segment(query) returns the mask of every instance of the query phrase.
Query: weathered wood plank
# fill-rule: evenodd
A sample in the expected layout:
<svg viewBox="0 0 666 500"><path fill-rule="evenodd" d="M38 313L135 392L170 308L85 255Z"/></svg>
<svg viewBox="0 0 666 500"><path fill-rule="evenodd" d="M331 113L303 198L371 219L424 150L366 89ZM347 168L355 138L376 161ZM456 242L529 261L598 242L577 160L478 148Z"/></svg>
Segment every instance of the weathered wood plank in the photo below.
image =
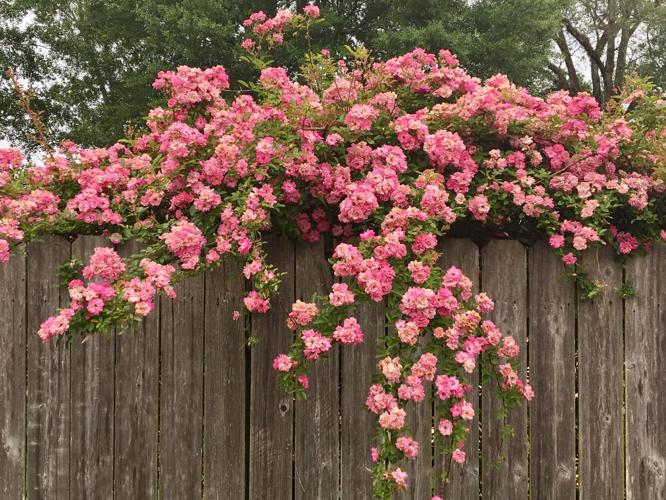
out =
<svg viewBox="0 0 666 500"><path fill-rule="evenodd" d="M443 463L441 450L435 450L435 492L442 490L439 479L444 469L449 469L449 482L444 489L443 498L465 500L478 499L479 495L479 428L482 415L477 414L471 426L464 448L467 458L465 464L461 465L452 462L448 455ZM479 272L479 249L471 240L455 239L448 239L439 247L442 254L439 263L445 270L452 266L460 268L474 283L474 291L478 291L480 273ZM478 370L464 379L474 388L469 395L469 400L477 411L479 407L479 381Z"/></svg>
<svg viewBox="0 0 666 500"><path fill-rule="evenodd" d="M267 314L254 314L251 319L253 336L258 337L258 344L251 351L250 438L250 498L263 498L269 489L272 500L292 500L293 436L293 398L285 393L277 384L278 377L271 365L276 354L289 351L293 336L286 326L286 319L294 300L294 244L283 238L269 237L266 246L270 262L289 275L283 276L278 295L272 299L271 311Z"/></svg>
<svg viewBox="0 0 666 500"><path fill-rule="evenodd" d="M204 498L218 500L233 500L246 498L246 422L248 401L246 392L249 385L246 375L246 338L244 318L233 321L233 310L242 311L245 286L240 263L229 258L217 269L206 273L205 361L204 400Z"/></svg>
<svg viewBox="0 0 666 500"><path fill-rule="evenodd" d="M309 384L308 399L295 402L295 448L294 479L296 499L338 499L339 396L339 348L335 344L327 356L315 362L308 371ZM332 274L324 252L324 245L322 240L316 244L295 246L295 290L296 298L309 302L314 292L320 295L329 293L332 282Z"/></svg>
<svg viewBox="0 0 666 500"><path fill-rule="evenodd" d="M69 498L70 416L70 351L61 345L56 345L55 339L44 345L36 334L42 321L55 313L59 305L67 303L66 293L59 288L58 266L61 262L70 258L70 245L65 239L57 237L47 237L41 242L28 244L26 265L27 269L27 426L26 476L27 496L31 499Z"/></svg>
<svg viewBox="0 0 666 500"><path fill-rule="evenodd" d="M160 464L159 484L160 496L167 498L201 498L203 423L204 286L204 276L200 275L180 282L176 287L178 297L175 301L162 296L160 300L160 341L161 364L160 403L159 458Z"/></svg>
<svg viewBox="0 0 666 500"><path fill-rule="evenodd" d="M666 360L666 248L659 247L647 256L630 259L626 266L626 279L636 290L637 296L625 301L625 354L626 379L626 499L631 500L666 498L666 399L663 372Z"/></svg>
<svg viewBox="0 0 666 500"><path fill-rule="evenodd" d="M12 256L8 263L0 264L0 347L0 406L0 472L0 497L10 499L24 497L25 423L24 417L25 407L26 330L26 254L19 253Z"/></svg>
<svg viewBox="0 0 666 500"><path fill-rule="evenodd" d="M158 416L159 410L159 304L156 304L156 309L140 323L116 338L115 395L114 429L115 435L114 472L114 490L116 498L155 498L157 493ZM140 247L137 243L131 242L122 246L118 252L123 256L129 256L138 251ZM106 342L107 338L98 340Z"/></svg>
<svg viewBox="0 0 666 500"><path fill-rule="evenodd" d="M371 499L372 483L370 473L371 462L370 455L370 448L376 445L371 438L377 418L368 411L365 405L369 387L372 383L372 377L376 370L376 345L378 337L385 335L384 302L363 304L357 307L355 315L364 333L364 344L352 346L345 346L341 351L341 475L342 499Z"/></svg>
<svg viewBox="0 0 666 500"><path fill-rule="evenodd" d="M496 416L500 406L497 396L498 391L496 382L491 381L482 388L482 416L483 428L482 451L482 485L484 498L526 500L528 496L528 459L527 404L512 410L505 420L498 420ZM527 366L527 251L518 241L494 240L483 247L481 254L482 269L481 288L495 301L495 307L490 317L505 335L512 335L522 350L519 357L520 375L525 380ZM506 424L512 427L514 435L503 439L501 435L501 428Z"/></svg>
<svg viewBox="0 0 666 500"><path fill-rule="evenodd" d="M530 406L530 478L532 498L548 500L567 500L576 498L576 484L575 387L575 284L559 279L564 267L557 255L544 243L538 243L529 252L529 356L531 380L536 395Z"/></svg>
<svg viewBox="0 0 666 500"><path fill-rule="evenodd" d="M418 442L420 447L418 455L414 460L406 459L400 466L408 475L408 489L397 498L418 500L424 498L430 498L435 479L432 464L433 455L432 428L433 405L432 384L425 381L424 386L426 396L421 403L409 402L405 405L406 414L406 426L412 431L414 439ZM398 335L394 325L387 325L392 335ZM429 337L421 337L420 342L422 346L427 343Z"/></svg>
<svg viewBox="0 0 666 500"><path fill-rule="evenodd" d="M111 498L113 494L114 430L114 364L115 352L113 331L106 334L87 337L76 336L72 343L70 357L71 436L70 441L71 453L70 474L70 498L83 500L91 498ZM86 263L97 246L108 246L108 240L101 237L84 236L78 238L72 245L72 256Z"/></svg>
<svg viewBox="0 0 666 500"><path fill-rule="evenodd" d="M613 260L613 251L609 248L589 250L583 257L582 262L591 279L602 281L605 287L592 301L578 299L578 321L579 413L578 418L579 436L580 498L601 498L610 500L624 498L622 442L619 437L622 433L623 365L623 303L617 291L622 285L622 267Z"/></svg>

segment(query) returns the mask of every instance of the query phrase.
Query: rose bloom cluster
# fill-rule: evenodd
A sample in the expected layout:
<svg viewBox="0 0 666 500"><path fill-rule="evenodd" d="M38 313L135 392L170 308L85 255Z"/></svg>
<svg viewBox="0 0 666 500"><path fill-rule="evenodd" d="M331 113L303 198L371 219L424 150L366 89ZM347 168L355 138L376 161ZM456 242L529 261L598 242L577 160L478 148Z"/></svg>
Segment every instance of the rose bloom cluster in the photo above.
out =
<svg viewBox="0 0 666 500"><path fill-rule="evenodd" d="M69 305L43 323L38 334L45 341L129 326L153 310L158 294L175 297L173 285L182 278L219 265L224 258L239 258L252 289L243 300L248 312L266 313L279 281L280 271L267 264L262 244L265 234L279 230L313 243L324 237L334 239L333 270L338 280L326 297L294 304L287 327L298 332L291 351L276 354L274 365L285 387L300 397L308 387L308 364L325 357L335 344L363 343L363 329L354 316L354 307L363 301L386 302L392 325L389 340L378 347L376 382L369 389L366 407L376 416L379 437L372 451L374 495L381 499L410 486L400 462L414 458L424 446L410 434L406 408L422 402L429 391L436 394L439 412L433 435L455 462L465 461L464 436L475 414L463 376L478 369L480 354L490 362L507 407L533 396L528 383L517 376L516 358L521 348L486 318L494 304L485 294L471 294L472 284L457 268L440 269L437 242L450 228L482 230L489 236L547 240L588 297L596 290L578 261L583 251L602 244L610 245L621 257L648 250L666 237L663 170L666 163L666 104L649 83L635 80L602 111L590 95L558 92L539 99L499 74L484 81L469 75L447 49L434 54L419 49L385 61L334 59L328 49L310 56L298 79L286 69L261 62L262 51L283 42L283 33L316 23L320 10L309 4L304 12L279 11L273 18L259 11L244 22L244 44L260 75L248 93L231 93L225 68L180 68L160 72L153 87L165 94L164 104L149 112L144 133L105 148L85 148L67 141L40 163L28 163L17 148L0 149L0 261L6 262L18 247L45 234L100 234L114 245L137 239L142 250L121 259L115 247L98 248L83 267L70 266Z"/></svg>
<svg viewBox="0 0 666 500"><path fill-rule="evenodd" d="M521 400L529 400L534 396L530 385L519 378L515 361L521 350L511 336L503 336L499 328L484 316L493 311L494 303L485 293L472 293L473 283L456 266L444 271L437 264L440 255L436 250L437 238L431 231L450 214L429 216L416 204L430 186L439 186L441 180L434 171L426 170L419 176L411 193L404 209L393 207L391 224L382 224L379 234L369 228L360 234L358 244L338 243L333 254L333 272L342 282L335 283L330 293L320 304L297 301L288 316L287 327L298 332L291 351L277 355L272 366L282 373L283 382L296 393L308 388L307 370L310 363L331 350L333 343L354 344L363 342L363 332L355 317L349 316L354 304L365 298L377 302L394 299L398 305L392 330L394 338L377 346L378 357L376 382L369 389L365 406L375 415L381 438L371 451L375 492L378 497L389 498L393 491L408 488L408 475L395 463L416 458L421 447L430 448L431 442L418 443L408 429L417 423L408 421L408 405L422 404L433 389L437 397L436 442L458 463L465 463L464 441L476 412L469 399L472 387L463 382L466 374L475 372L482 352L487 366L492 366L500 388L502 401L509 406Z"/></svg>

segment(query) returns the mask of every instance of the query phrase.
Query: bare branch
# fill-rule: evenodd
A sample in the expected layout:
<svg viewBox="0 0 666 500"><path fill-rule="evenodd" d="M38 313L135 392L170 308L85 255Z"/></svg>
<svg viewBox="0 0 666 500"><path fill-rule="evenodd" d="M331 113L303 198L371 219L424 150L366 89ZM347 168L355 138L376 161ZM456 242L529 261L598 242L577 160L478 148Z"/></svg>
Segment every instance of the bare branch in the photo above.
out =
<svg viewBox="0 0 666 500"><path fill-rule="evenodd" d="M46 138L47 134L47 129L41 119L41 112L35 111L31 106L30 101L30 97L27 91L23 89L16 74L11 69L7 69L6 74L7 78L10 80L18 99L18 104L28 116L35 131L37 141L45 150L51 159L53 159L54 151Z"/></svg>

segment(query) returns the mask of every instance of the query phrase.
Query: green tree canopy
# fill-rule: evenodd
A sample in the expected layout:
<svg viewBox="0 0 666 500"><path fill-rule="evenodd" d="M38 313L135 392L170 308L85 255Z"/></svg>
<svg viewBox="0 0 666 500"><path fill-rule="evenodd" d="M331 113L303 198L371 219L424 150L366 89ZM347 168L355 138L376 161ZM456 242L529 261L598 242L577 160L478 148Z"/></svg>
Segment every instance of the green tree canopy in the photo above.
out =
<svg viewBox="0 0 666 500"><path fill-rule="evenodd" d="M222 63L233 81L253 78L241 61L242 20L254 11L263 10L272 15L278 8L303 8L306 0L177 0L0 0L0 69L12 68L34 92L34 107L42 112L53 142L68 138L85 145L108 145L123 135L123 127L140 123L158 96L149 87L158 71L182 65L206 67ZM625 73L633 71L655 75L657 83L666 83L666 70L663 55L666 50L666 12L660 0L400 0L318 0L323 19L315 28L308 42L291 38L276 51L275 58L293 69L298 67L309 44L316 48L363 44L383 59L420 47L430 51L448 47L474 75L485 78L500 72L536 93L559 87L573 91L588 89L603 101L623 79ZM26 133L31 125L15 103L16 97L8 81L0 78L0 138L26 147ZM615 44L608 43L614 33Z"/></svg>
<svg viewBox="0 0 666 500"><path fill-rule="evenodd" d="M551 40L559 25L562 11L561 1L547 0L536 2L529 0L481 0L473 2L462 0L406 0L393 3L383 27L375 32L370 44L383 55L393 55L410 50L416 46L432 51L442 48L450 48L473 75L485 78L497 73L505 73L518 84L538 90L548 81L547 64L552 54Z"/></svg>
<svg viewBox="0 0 666 500"><path fill-rule="evenodd" d="M174 1L85 0L75 2L64 0L18 0L0 2L0 42L6 49L0 53L0 67L11 67L36 90L36 107L44 112L44 118L55 139L66 136L84 144L108 144L121 136L124 124L139 121L157 97L150 91L150 84L159 70L179 65L208 66L223 63L232 75L239 76L238 25L245 15L252 11L254 6L232 0L196 0ZM10 140L21 140L25 119L12 104L15 97L6 81L0 90L0 121L4 123L3 132Z"/></svg>

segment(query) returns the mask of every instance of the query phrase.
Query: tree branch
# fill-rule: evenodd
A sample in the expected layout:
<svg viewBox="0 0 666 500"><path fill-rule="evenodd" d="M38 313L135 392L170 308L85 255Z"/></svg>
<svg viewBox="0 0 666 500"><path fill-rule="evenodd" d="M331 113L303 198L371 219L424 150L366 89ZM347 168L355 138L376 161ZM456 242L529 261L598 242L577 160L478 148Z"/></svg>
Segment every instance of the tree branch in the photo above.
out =
<svg viewBox="0 0 666 500"><path fill-rule="evenodd" d="M571 87L567 79L566 73L559 67L552 63L548 63L548 68L554 73L556 80L556 84L558 88L563 89L570 89Z"/></svg>
<svg viewBox="0 0 666 500"><path fill-rule="evenodd" d="M590 73L592 82L593 90L593 95L599 102L603 102L603 94L601 88L601 82L599 70L595 63L590 60ZM602 53L605 47L607 40L608 36L607 32L604 31L599 38L595 46L595 53Z"/></svg>
<svg viewBox="0 0 666 500"><path fill-rule="evenodd" d="M589 39L586 35L577 29L566 17L563 22L567 30L578 42L585 50L588 56L598 67L602 74L605 72L605 65L601 58L600 54L596 52Z"/></svg>
<svg viewBox="0 0 666 500"><path fill-rule="evenodd" d="M618 49L617 63L615 71L615 86L620 87L624 84L624 80L627 64L627 55L629 42L639 25L639 23L635 23L632 25L623 27L621 34L620 43Z"/></svg>
<svg viewBox="0 0 666 500"><path fill-rule="evenodd" d="M606 67L602 74L604 85L604 102L609 99L613 92L613 77L615 72L616 44L616 39L617 35L620 30L618 20L618 8L616 0L608 0L607 25L605 31L608 35L608 41L606 49Z"/></svg>
<svg viewBox="0 0 666 500"><path fill-rule="evenodd" d="M568 87L571 92L580 92L580 81L577 74L570 49L569 48L562 28L554 39L563 55L565 64L567 69L569 83Z"/></svg>

